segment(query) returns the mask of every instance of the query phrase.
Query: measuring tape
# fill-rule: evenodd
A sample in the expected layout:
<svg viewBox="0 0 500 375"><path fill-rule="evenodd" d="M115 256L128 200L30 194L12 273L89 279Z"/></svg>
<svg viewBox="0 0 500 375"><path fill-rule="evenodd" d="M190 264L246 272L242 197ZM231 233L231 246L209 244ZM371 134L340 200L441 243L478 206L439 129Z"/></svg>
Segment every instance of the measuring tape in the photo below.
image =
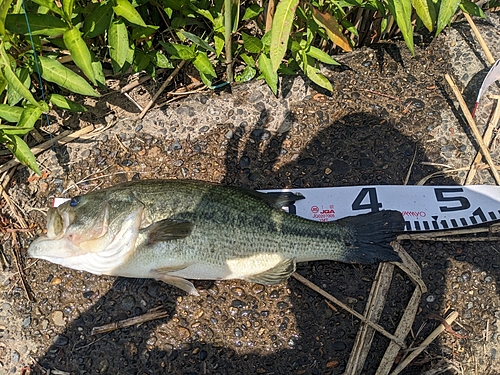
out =
<svg viewBox="0 0 500 375"><path fill-rule="evenodd" d="M427 231L453 229L461 228L500 220L500 187L484 185L455 186L417 186L383 185L381 186L364 186L261 190L261 192L271 193L290 192L301 195L305 197L284 208L290 213L315 221L331 221L350 216L390 209L400 211L405 219L405 231ZM54 198L53 208L69 200L66 198Z"/></svg>
<svg viewBox="0 0 500 375"><path fill-rule="evenodd" d="M262 192L290 192L302 194L305 198L297 201L288 208L288 212L311 220L322 221L330 221L359 214L391 209L400 211L405 219L405 231L426 231L456 229L500 220L500 187L483 185L456 186L408 186L385 185L381 186L365 186L268 190Z"/></svg>

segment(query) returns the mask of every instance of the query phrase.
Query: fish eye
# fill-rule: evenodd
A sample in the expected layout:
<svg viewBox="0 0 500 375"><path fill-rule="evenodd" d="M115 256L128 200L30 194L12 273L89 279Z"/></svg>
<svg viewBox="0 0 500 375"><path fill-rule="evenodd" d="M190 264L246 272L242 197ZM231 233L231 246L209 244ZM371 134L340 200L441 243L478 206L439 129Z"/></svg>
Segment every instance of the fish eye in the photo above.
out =
<svg viewBox="0 0 500 375"><path fill-rule="evenodd" d="M77 197L73 197L70 201L70 206L73 207L77 206L79 204L80 200L80 196L75 196Z"/></svg>

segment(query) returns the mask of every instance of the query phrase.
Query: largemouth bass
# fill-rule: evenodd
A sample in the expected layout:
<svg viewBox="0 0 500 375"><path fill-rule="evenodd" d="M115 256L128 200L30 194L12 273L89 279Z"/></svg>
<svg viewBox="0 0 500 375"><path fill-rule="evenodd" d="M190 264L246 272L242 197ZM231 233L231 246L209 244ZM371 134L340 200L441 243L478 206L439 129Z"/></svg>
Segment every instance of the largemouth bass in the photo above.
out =
<svg viewBox="0 0 500 375"><path fill-rule="evenodd" d="M193 284L185 279L240 279L263 284L275 284L286 280L295 270L297 262L327 259L347 263L369 264L379 261L400 261L399 257L389 244L404 227L403 215L396 211L383 211L345 218L334 222L316 222L286 213L279 206L288 204L299 198L292 194L284 197L199 181L179 180L146 180L126 183L75 197L56 208L49 209L47 217L47 233L34 241L28 249L29 256L44 259L70 268L101 274L139 278L154 278L176 286L191 294L198 294Z"/></svg>

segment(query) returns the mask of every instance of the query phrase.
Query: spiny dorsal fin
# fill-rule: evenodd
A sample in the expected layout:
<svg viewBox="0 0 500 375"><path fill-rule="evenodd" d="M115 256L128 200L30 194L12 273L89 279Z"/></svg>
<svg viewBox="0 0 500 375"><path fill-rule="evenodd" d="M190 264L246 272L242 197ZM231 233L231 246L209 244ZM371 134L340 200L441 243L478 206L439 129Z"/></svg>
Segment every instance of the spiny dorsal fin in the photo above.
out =
<svg viewBox="0 0 500 375"><path fill-rule="evenodd" d="M192 231L193 223L185 220L169 219L166 219L159 221L152 224L142 230L147 233L147 244L153 244L158 242L167 241L184 238L190 235L191 231Z"/></svg>
<svg viewBox="0 0 500 375"><path fill-rule="evenodd" d="M288 192L274 192L266 193L255 191L249 190L248 193L262 200L268 204L274 207L281 209L282 207L286 207L296 202L297 201L305 198L304 196L298 193Z"/></svg>
<svg viewBox="0 0 500 375"><path fill-rule="evenodd" d="M244 279L248 281L266 285L275 284L279 284L287 279L295 272L296 266L295 258L291 259L286 259L277 264L276 266L268 270L258 274L246 278Z"/></svg>

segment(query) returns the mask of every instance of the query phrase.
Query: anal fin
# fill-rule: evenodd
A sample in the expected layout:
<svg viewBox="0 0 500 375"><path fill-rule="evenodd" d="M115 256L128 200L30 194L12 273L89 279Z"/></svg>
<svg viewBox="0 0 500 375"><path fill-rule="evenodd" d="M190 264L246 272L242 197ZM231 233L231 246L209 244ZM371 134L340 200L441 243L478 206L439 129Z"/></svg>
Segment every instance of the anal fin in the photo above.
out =
<svg viewBox="0 0 500 375"><path fill-rule="evenodd" d="M296 262L294 257L290 259L286 259L282 261L272 268L263 272L251 276L244 279L247 281L253 282L266 285L278 284L284 281L290 277L295 271L296 267Z"/></svg>

